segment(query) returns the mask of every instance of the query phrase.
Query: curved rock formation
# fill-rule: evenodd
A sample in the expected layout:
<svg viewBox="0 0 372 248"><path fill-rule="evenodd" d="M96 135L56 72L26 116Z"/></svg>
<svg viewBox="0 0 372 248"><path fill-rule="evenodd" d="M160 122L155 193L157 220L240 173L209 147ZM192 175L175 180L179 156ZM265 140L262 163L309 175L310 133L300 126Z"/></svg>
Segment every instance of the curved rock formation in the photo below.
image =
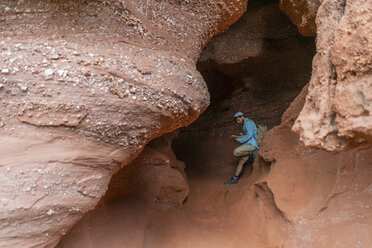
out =
<svg viewBox="0 0 372 248"><path fill-rule="evenodd" d="M313 62L313 72L309 87L309 91L305 105L294 126L293 130L299 133L302 141L308 146L319 147L332 151L341 150L349 146L357 145L366 142L370 142L372 134L371 93L372 46L370 44L372 27L371 18L372 3L366 0L360 1L323 1L319 8L316 21L318 29L317 34L317 53Z"/></svg>
<svg viewBox="0 0 372 248"><path fill-rule="evenodd" d="M142 247L147 237L148 227L151 221L151 216L182 205L189 193L189 189L184 170L184 163L177 160L170 146L173 139L176 135L176 132L162 136L152 141L148 144L144 150L136 159L113 176L108 188L107 192L94 210L90 212L80 220L62 240L57 247Z"/></svg>
<svg viewBox="0 0 372 248"><path fill-rule="evenodd" d="M100 1L15 1L8 0L0 2L0 52L1 56L0 107L0 168L1 172L0 183L1 224L0 247L54 247L62 235L87 211L93 208L105 192L112 174L135 158L151 139L190 123L204 111L209 102L209 95L202 77L195 68L196 59L205 43L214 35L223 31L244 12L247 1L132 1L126 0Z"/></svg>
<svg viewBox="0 0 372 248"><path fill-rule="evenodd" d="M290 247L353 247L358 246L367 247L372 244L370 238L372 231L370 224L372 220L371 161L372 145L364 145L342 152L329 152L319 149L306 148L300 141L298 136L290 130L305 101L307 91L306 87L284 114L281 125L274 128L265 134L259 153L264 161L258 161L255 165L256 174L270 166L270 171L254 184L253 189L257 191L257 187L267 185L265 194L271 194L273 201L272 208L277 209L277 217L283 220L285 224L275 230L273 235L279 238L271 245ZM266 201L266 197L261 194L256 201ZM283 236L283 230L287 230Z"/></svg>
<svg viewBox="0 0 372 248"><path fill-rule="evenodd" d="M303 38L297 31L286 15L281 12L276 1L269 1L250 1L246 13L224 33L215 37L212 42L208 43L201 55L197 65L199 70L205 78L213 100L220 100L225 97L235 89L241 88L253 90L255 97L261 94L264 99L268 94L273 95L285 94L292 90L297 95L300 90L308 81L311 74L311 62L315 52L314 38Z"/></svg>
<svg viewBox="0 0 372 248"><path fill-rule="evenodd" d="M315 23L315 20L318 9L321 2L320 0L280 0L280 9L285 13L286 13L291 20L297 27L299 32L304 36L315 36L316 34L317 27Z"/></svg>
<svg viewBox="0 0 372 248"><path fill-rule="evenodd" d="M152 241L160 247L184 247L184 232L177 233L180 213L187 218L186 230L199 239L189 241L204 247L214 242L217 246L256 244L260 247L270 246L300 247L371 246L371 145L372 128L371 111L371 1L364 0L281 1L281 8L304 35L313 35L315 12L317 29L317 53L314 59L311 81L285 113L280 124L265 135L260 152L260 158L255 162L252 176L241 179L242 187L225 189L222 184L231 168L224 165L235 162L232 157L225 158L225 152L234 146L233 141L217 143L215 138L238 130L231 126L231 114L245 105L252 119L273 126L277 124L283 109L304 84L308 70L293 55L300 50L308 60L313 54L312 40L299 37L271 1L256 1L242 21L210 45L201 57L200 70L211 79L218 78L227 89L212 83L207 85L222 98L215 99L222 111L191 131L216 129L205 150L215 160L207 161L209 167L193 169L196 176L211 171L217 187L207 182L185 208L175 209L169 216L160 211L149 224L147 214L183 204L189 191L182 165L169 150L170 141L162 138L144 148L152 139L191 123L205 110L209 103L208 89L195 65L202 48L215 35L224 31L244 13L247 0L164 0L71 0L19 1L3 0L0 4L0 172L0 247L54 247L65 233L88 211L94 208L105 193L112 175L122 169L111 181L113 191L102 200L97 210L104 212L114 205L114 215L105 215L97 222L108 224L119 216L117 228L126 223L136 226L125 241L128 247L143 246L154 247ZM114 202L123 198L138 201L135 209L129 210ZM269 61L276 70L256 76ZM262 99L253 99L253 89L261 89ZM145 230L154 235L143 241ZM119 237L119 243L111 243L113 248L125 242ZM274 27L266 18L277 18ZM162 238L164 233L169 234L171 242ZM267 94L273 88L278 95ZM75 228L85 227L84 221ZM293 76L286 82L286 74ZM316 148L323 148L334 152L327 152ZM336 152L348 147L348 151Z"/></svg>

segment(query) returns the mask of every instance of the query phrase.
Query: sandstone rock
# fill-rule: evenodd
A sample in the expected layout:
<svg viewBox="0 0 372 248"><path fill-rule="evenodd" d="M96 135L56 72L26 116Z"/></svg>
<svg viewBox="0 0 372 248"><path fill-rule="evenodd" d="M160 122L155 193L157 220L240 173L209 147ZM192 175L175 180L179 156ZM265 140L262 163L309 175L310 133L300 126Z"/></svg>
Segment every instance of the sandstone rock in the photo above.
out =
<svg viewBox="0 0 372 248"><path fill-rule="evenodd" d="M274 95L281 91L284 97L286 91L292 90L297 91L308 82L311 74L311 63L315 50L314 40L310 38L305 38L300 35L295 27L285 14L281 12L276 2L266 1L251 1L248 5L247 12L224 33L217 36L206 46L201 55L198 64L198 68L207 82L210 93L217 98L221 98L242 85L247 90L254 90L256 97L262 91L267 91ZM237 101L248 101L240 104L243 111L249 110L249 96L243 97ZM269 25L267 20L272 20ZM262 93L268 97L268 93Z"/></svg>
<svg viewBox="0 0 372 248"><path fill-rule="evenodd" d="M117 162L121 163L128 164L131 158L130 157L130 153L123 149L118 149L114 151L110 154L111 159L112 159Z"/></svg>
<svg viewBox="0 0 372 248"><path fill-rule="evenodd" d="M76 2L36 1L15 1L7 0L1 4L10 8L1 8L0 35L0 68L17 68L18 72L2 78L0 113L1 168L1 218L0 247L53 247L66 232L84 213L93 208L105 192L111 176L120 166L131 161L114 150L122 149L129 154L131 159L136 157L150 140L192 122L205 110L209 102L207 87L195 67L195 62L204 44L215 34L223 31L240 17L248 1L193 1L189 3L178 1L138 1L124 0ZM166 202L173 192L169 184L159 197ZM24 85L29 90L23 91L19 85ZM178 199L176 194L169 199Z"/></svg>
<svg viewBox="0 0 372 248"><path fill-rule="evenodd" d="M8 168L1 167L0 182L2 186L0 202L2 219L0 231L0 243L2 247L19 247L19 243L24 243L26 247L39 246L43 243L49 247L56 246L62 230L68 230L74 222L81 218L86 211L94 207L104 193L111 176L111 171L114 166L109 158L111 147L98 145L93 146L87 142L79 142L76 136L65 136L61 139L55 139L56 135L40 131L38 136L32 135L32 132L15 135L6 135L2 133L0 140L0 163ZM91 181L93 174L96 179Z"/></svg>
<svg viewBox="0 0 372 248"><path fill-rule="evenodd" d="M347 1L346 3L344 15L340 22L335 34L334 44L332 48L332 63L334 64L337 75L337 82L334 99L334 108L337 114L335 121L338 129L338 136L347 137L351 137L363 135L368 136L372 136L372 77L371 73L372 69L372 46L370 46L372 29L371 18L371 13L372 5L370 1Z"/></svg>
<svg viewBox="0 0 372 248"><path fill-rule="evenodd" d="M305 105L292 130L300 134L301 140L308 146L319 147L329 150L341 150L353 143L358 143L360 136L371 137L372 118L370 112L371 82L371 59L372 49L367 44L370 39L372 25L369 21L371 14L370 10L372 6L370 1L347 1L346 6L343 1L323 1L318 11L317 20L318 31L317 42L317 52L313 64L313 72Z"/></svg>
<svg viewBox="0 0 372 248"><path fill-rule="evenodd" d="M114 175L109 185L108 191L94 210L89 213L71 229L71 230L62 240L58 247L64 247L85 246L87 241L86 238L94 240L94 247L116 247L124 244L128 247L139 247L144 246L142 241L146 239L146 231L153 215L163 212L171 208L180 207L189 193L189 189L184 170L185 164L177 160L170 146L170 142L173 138L175 134L169 134L161 137L151 142L137 158ZM109 239L96 238L108 231Z"/></svg>
<svg viewBox="0 0 372 248"><path fill-rule="evenodd" d="M304 36L315 36L317 28L315 20L319 6L322 1L318 0L280 0L280 7L282 11L286 14L297 27L299 32Z"/></svg>
<svg viewBox="0 0 372 248"><path fill-rule="evenodd" d="M281 125L274 128L265 134L259 153L266 162L270 163L270 170L263 179L259 180L256 184L267 183L267 191L273 195L275 206L279 211L277 215L286 218L292 228L277 240L275 245L286 244L286 247L334 247L340 244L346 247L367 246L371 245L370 237L372 230L369 225L363 224L371 222L371 173L371 155L372 147L367 145L341 152L329 152L319 149L307 148L299 141L299 137L290 131L291 124L300 111L300 107L305 102L305 90L292 104L285 114ZM262 161L254 165L257 174L261 166L265 167L268 165ZM281 232L273 235L279 236Z"/></svg>

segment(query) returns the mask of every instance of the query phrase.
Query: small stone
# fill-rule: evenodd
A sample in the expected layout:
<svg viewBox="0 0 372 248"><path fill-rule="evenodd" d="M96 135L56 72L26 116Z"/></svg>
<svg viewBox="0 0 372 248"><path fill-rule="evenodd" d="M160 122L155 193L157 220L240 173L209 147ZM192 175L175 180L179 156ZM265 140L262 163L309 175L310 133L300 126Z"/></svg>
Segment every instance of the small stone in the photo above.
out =
<svg viewBox="0 0 372 248"><path fill-rule="evenodd" d="M360 23L362 26L366 25L368 22L366 20L362 20Z"/></svg>
<svg viewBox="0 0 372 248"><path fill-rule="evenodd" d="M4 85L0 83L0 88L1 90L4 86Z"/></svg>
<svg viewBox="0 0 372 248"><path fill-rule="evenodd" d="M11 11L10 7L6 6L5 8L5 12L9 11L10 9Z"/></svg>
<svg viewBox="0 0 372 248"><path fill-rule="evenodd" d="M57 71L58 75L62 77L66 77L67 75L67 71L65 70L61 70L63 69Z"/></svg>
<svg viewBox="0 0 372 248"><path fill-rule="evenodd" d="M58 54L53 54L51 57L52 60L58 60L60 58Z"/></svg>
<svg viewBox="0 0 372 248"><path fill-rule="evenodd" d="M2 74L8 75L10 73L9 69L5 68L4 68L1 70Z"/></svg>
<svg viewBox="0 0 372 248"><path fill-rule="evenodd" d="M47 69L46 71L45 69L44 75L46 80L50 80L53 79L54 71L51 69Z"/></svg>
<svg viewBox="0 0 372 248"><path fill-rule="evenodd" d="M47 215L51 216L52 215L56 212L55 211L51 209L49 209L47 213Z"/></svg>
<svg viewBox="0 0 372 248"><path fill-rule="evenodd" d="M26 86L22 86L21 88L22 92L27 92L28 91L28 87Z"/></svg>

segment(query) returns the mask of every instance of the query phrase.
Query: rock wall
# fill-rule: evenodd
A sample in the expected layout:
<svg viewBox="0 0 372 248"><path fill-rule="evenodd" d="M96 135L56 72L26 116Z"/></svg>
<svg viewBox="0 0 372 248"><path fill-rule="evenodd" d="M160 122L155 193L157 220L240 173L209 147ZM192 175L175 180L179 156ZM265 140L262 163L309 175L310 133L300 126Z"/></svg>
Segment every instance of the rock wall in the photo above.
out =
<svg viewBox="0 0 372 248"><path fill-rule="evenodd" d="M205 43L214 35L223 31L244 12L247 1L125 1L69 1L16 1L6 0L0 2L0 76L0 173L0 194L1 218L0 247L54 247L69 228L89 210L93 208L104 194L112 174L135 158L150 140L192 122L204 111L210 100L204 80L195 68L196 59Z"/></svg>
<svg viewBox="0 0 372 248"><path fill-rule="evenodd" d="M143 244L142 236L147 227L146 212L182 205L189 191L182 166L165 148L169 149L169 143L143 148L151 140L193 122L209 105L208 89L195 65L203 46L215 35L225 30L244 13L247 1L169 1L145 0L43 1L4 0L0 4L0 81L0 220L0 247L55 247L64 234L88 211L94 208L105 193L112 175L145 151L142 155L113 179L119 196L131 197L143 189L147 196L140 200L134 215L144 218L122 223L136 224L129 247ZM302 247L371 246L371 182L371 74L371 2L366 0L282 1L280 6L304 35L312 35L314 31L313 18L316 11L317 45L311 81L284 115L281 124L266 135L252 175L244 186L235 191L219 190L215 206L224 206L225 223L233 222L233 230L223 234L234 234L234 245L250 242L261 247L270 246ZM287 51L299 44L305 44L282 19L277 24L281 29L270 29L271 25L251 16L281 16L271 5L261 8L250 8L250 17L242 18L250 25L238 24L234 34L237 38L230 51L224 50L225 35L200 57L206 70L216 70L228 80L239 72L231 89L237 100L247 99L244 94L261 86L242 69L255 65L250 58L262 58L261 66L275 54L279 66L288 55ZM265 103L275 107L265 113L280 116L277 103L289 102L290 95ZM226 112L218 116L222 121L216 128L224 127L225 119L236 110L229 107L230 102L220 102ZM205 204L205 196L202 202L193 203L208 213L221 214ZM265 90L273 85L269 83L279 73L262 76ZM216 223L215 218L193 215L198 220ZM295 63L276 68L297 69L302 65ZM288 84L282 80L278 87L291 85L297 90L296 79ZM243 64L239 71L227 64ZM125 219L129 212L120 212L116 215ZM311 51L306 55L312 57L311 49L303 49L299 46L298 51ZM246 47L240 46L242 39L250 42ZM101 210L108 205L102 204L96 209ZM336 152L347 147L348 151L340 153ZM334 152L325 152L316 148L323 148ZM303 83L300 72L297 79ZM300 136L291 132L291 126ZM262 102L256 101L258 110ZM237 89L243 87L241 96Z"/></svg>
<svg viewBox="0 0 372 248"><path fill-rule="evenodd" d="M278 246L293 247L368 247L372 245L371 235L372 230L369 224L372 220L371 197L372 149L371 145L364 145L342 152L329 152L318 149L304 147L298 136L290 130L305 101L307 89L305 89L292 104L283 116L282 124L269 131L264 138L259 153L263 160L256 161L254 174L258 174L270 164L270 170L252 186L251 190L255 190L258 195L257 201L266 202L266 198L260 192L262 185L266 185L266 194L272 194L273 203L270 207L278 209L276 217L282 219L286 224L279 229L286 230L285 235L281 235L282 231L274 231L274 236L279 237L274 243ZM245 204L243 199L239 204Z"/></svg>
<svg viewBox="0 0 372 248"><path fill-rule="evenodd" d="M314 39L302 37L286 15L280 11L278 1L249 1L247 12L225 32L213 38L211 42L204 48L197 65L207 84L211 97L211 103L206 112L187 128L182 128L179 137L174 143L179 149L178 156L193 165L197 158L191 155L196 152L203 158L203 153L196 151L195 147L199 147L208 154L208 146L215 147L216 140L224 139L233 133L241 133L240 127L232 123L232 117L237 111L241 111L256 122L266 125L270 128L280 124L282 114L311 78L311 65L315 50Z"/></svg>
<svg viewBox="0 0 372 248"><path fill-rule="evenodd" d="M201 55L197 65L199 70L206 80L211 93L212 97L219 93L213 91L219 84L221 88L229 89L229 83L234 88L238 88L242 87L246 88L254 89L256 94L263 91L273 93L278 90L283 92L295 89L301 89L308 81L311 72L310 68L312 59L315 53L314 38L305 38L301 36L285 14L279 9L277 1L266 1L250 1L246 12L237 22L232 25L228 31L215 37L212 42L208 43ZM226 76L226 80L222 77L218 78L209 78L211 74L216 74L218 72ZM220 81L227 81L224 83Z"/></svg>
<svg viewBox="0 0 372 248"><path fill-rule="evenodd" d="M86 247L144 247L145 239L148 238L148 227L153 215L163 212L169 209L178 208L182 205L189 193L189 189L184 170L185 164L177 160L170 146L173 139L177 135L177 131L161 137L152 141L136 159L113 176L108 188L107 192L94 210L90 212L79 221L62 240L57 247L67 247L71 248Z"/></svg>
<svg viewBox="0 0 372 248"><path fill-rule="evenodd" d="M299 32L304 36L316 36L317 27L315 22L315 18L321 1L317 0L280 0L280 9L285 13L286 13L291 20L297 27Z"/></svg>
<svg viewBox="0 0 372 248"><path fill-rule="evenodd" d="M300 138L307 146L320 147L331 151L344 149L349 146L354 146L371 141L371 127L372 123L371 110L371 72L372 64L371 60L372 48L370 44L372 27L371 20L372 3L368 1L341 1L322 1L317 13L316 21L317 25L317 53L313 62L313 72L309 87L309 92L305 105L294 126L293 130L300 134Z"/></svg>

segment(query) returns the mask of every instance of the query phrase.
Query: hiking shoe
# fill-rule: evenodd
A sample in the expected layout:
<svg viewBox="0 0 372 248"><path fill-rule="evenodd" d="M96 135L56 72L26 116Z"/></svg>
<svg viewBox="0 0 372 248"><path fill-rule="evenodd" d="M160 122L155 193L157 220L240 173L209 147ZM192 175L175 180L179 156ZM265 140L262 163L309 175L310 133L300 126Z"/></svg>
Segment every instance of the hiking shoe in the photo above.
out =
<svg viewBox="0 0 372 248"><path fill-rule="evenodd" d="M227 185L236 184L238 183L238 179L231 178L230 180L224 183L225 184Z"/></svg>

